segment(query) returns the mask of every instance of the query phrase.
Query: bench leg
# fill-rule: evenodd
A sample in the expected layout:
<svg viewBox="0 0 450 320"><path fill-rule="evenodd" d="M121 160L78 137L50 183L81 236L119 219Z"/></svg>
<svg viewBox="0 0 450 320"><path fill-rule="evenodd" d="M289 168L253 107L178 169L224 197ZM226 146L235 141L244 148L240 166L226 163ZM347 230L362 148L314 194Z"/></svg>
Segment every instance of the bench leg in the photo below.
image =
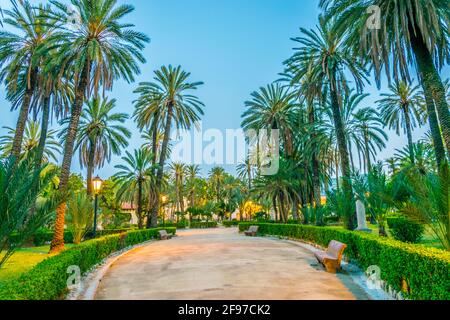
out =
<svg viewBox="0 0 450 320"><path fill-rule="evenodd" d="M323 264L325 267L327 271L327 272L335 274L339 268L336 264L335 262L329 261L324 261Z"/></svg>

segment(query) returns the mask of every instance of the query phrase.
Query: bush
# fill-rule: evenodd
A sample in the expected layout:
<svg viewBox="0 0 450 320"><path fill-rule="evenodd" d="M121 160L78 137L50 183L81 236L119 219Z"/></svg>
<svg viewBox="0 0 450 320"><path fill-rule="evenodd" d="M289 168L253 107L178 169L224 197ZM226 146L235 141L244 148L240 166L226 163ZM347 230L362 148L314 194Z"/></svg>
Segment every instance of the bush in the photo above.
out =
<svg viewBox="0 0 450 320"><path fill-rule="evenodd" d="M38 264L31 270L23 274L16 280L9 281L5 282L0 285L0 300L46 300L63 299L67 291L67 281L70 274L67 273L68 267L73 266L78 266L82 273L86 273L96 265L113 253L121 250L129 246L135 245L158 237L160 229L149 229L147 230L139 230L107 236L88 241L67 250L56 256L51 257ZM175 234L176 228L165 228L168 233Z"/></svg>
<svg viewBox="0 0 450 320"><path fill-rule="evenodd" d="M238 226L240 222L235 220L231 221L223 221L222 223L224 227L229 228L233 227Z"/></svg>
<svg viewBox="0 0 450 320"><path fill-rule="evenodd" d="M192 229L202 229L213 228L217 228L217 222L213 221L209 222L191 222L190 227Z"/></svg>
<svg viewBox="0 0 450 320"><path fill-rule="evenodd" d="M299 239L326 247L332 239L348 244L345 254L349 259L353 260L364 270L373 265L381 267L381 278L389 285L399 292L405 289L404 282L408 288L402 293L406 298L422 300L450 300L450 294L449 286L450 280L450 255L447 251L410 244L361 232L354 232L331 227L320 227L301 225L258 224L260 234L281 236L291 238ZM247 230L253 223L243 223L239 225L240 231Z"/></svg>
<svg viewBox="0 0 450 320"><path fill-rule="evenodd" d="M183 221L181 221L177 223L169 222L160 223L158 226L159 227L171 227L179 229L185 229L187 227L188 223L189 222Z"/></svg>
<svg viewBox="0 0 450 320"><path fill-rule="evenodd" d="M423 225L416 222L410 220L404 217L397 217L395 218L388 218L388 225L394 238L400 241L414 243L418 243L422 239L425 229Z"/></svg>

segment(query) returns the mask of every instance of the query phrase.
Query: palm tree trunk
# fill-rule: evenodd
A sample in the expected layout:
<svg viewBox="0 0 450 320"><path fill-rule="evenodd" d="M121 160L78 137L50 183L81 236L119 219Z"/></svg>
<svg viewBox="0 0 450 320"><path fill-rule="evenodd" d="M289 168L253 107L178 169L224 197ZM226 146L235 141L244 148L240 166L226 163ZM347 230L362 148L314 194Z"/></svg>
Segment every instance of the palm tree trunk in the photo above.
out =
<svg viewBox="0 0 450 320"><path fill-rule="evenodd" d="M90 148L88 157L87 172L87 196L91 196L93 192L92 191L93 186L92 185L92 180L94 171L94 167L96 148L95 142L91 141L90 142Z"/></svg>
<svg viewBox="0 0 450 320"><path fill-rule="evenodd" d="M316 224L321 225L323 224L323 221L320 208L321 208L321 193L320 178L319 163L318 158L316 152L316 145L315 141L316 139L316 135L314 127L315 121L315 111L313 106L311 103L309 113L309 124L312 124L313 129L311 137L312 141L312 149L314 150L312 156L312 172L313 194L314 200L316 207L317 216L316 217Z"/></svg>
<svg viewBox="0 0 450 320"><path fill-rule="evenodd" d="M434 104L433 100L429 94L425 93L425 97L426 103L429 122L431 134L432 136L438 170L440 170L442 164L446 162L446 153L442 137L439 123Z"/></svg>
<svg viewBox="0 0 450 320"><path fill-rule="evenodd" d="M370 171L372 166L371 161L371 156L369 144L369 138L367 132L364 132L364 141L365 147L366 159L367 169L366 173L368 174Z"/></svg>
<svg viewBox="0 0 450 320"><path fill-rule="evenodd" d="M164 133L164 138L161 150L159 165L157 172L155 189L156 195L154 206L152 209L151 217L150 221L147 221L147 227L151 227L156 228L157 224L158 213L160 204L160 194L164 171L164 167L170 138L172 122L173 114L173 104L168 104L167 116Z"/></svg>
<svg viewBox="0 0 450 320"><path fill-rule="evenodd" d="M42 110L41 130L39 142L36 153L35 158L35 168L37 169L41 167L42 166L43 158L46 142L48 130L50 114L50 99L49 97L45 97L43 101Z"/></svg>
<svg viewBox="0 0 450 320"><path fill-rule="evenodd" d="M435 66L431 55L427 47L419 30L416 28L416 34L411 31L411 44L416 60L420 77L422 81L422 84L425 94L432 98L434 102L435 110L437 110L438 118L441 127L443 139L448 153L450 150L450 111L446 99L446 92L439 74ZM427 104L431 103L431 99L428 99ZM427 107L430 111L431 106ZM442 157L442 155L438 155L437 156Z"/></svg>
<svg viewBox="0 0 450 320"><path fill-rule="evenodd" d="M347 148L347 144L346 140L344 124L342 120L341 111L337 94L336 89L337 87L335 83L331 83L330 89L332 105L331 103L338 147L340 156L341 168L343 176L342 185L345 195L346 199L348 203L352 203L354 201L351 180L350 181L351 176L349 156ZM345 224L347 229L352 230L356 227L356 212L351 212L346 218Z"/></svg>
<svg viewBox="0 0 450 320"><path fill-rule="evenodd" d="M32 97L36 85L36 81L37 69L35 68L30 71L30 81L25 91L20 111L18 120L16 126L11 153L15 157L17 162L20 157L22 147L23 137L26 125L28 118L29 110Z"/></svg>
<svg viewBox="0 0 450 320"><path fill-rule="evenodd" d="M411 164L415 164L415 160L413 144L412 131L412 127L410 115L408 110L407 108L404 110L405 122L407 134L408 144L410 158Z"/></svg>
<svg viewBox="0 0 450 320"><path fill-rule="evenodd" d="M142 184L142 180L140 177L138 180L138 192L137 207L138 223L138 227L139 229L143 229L142 212L142 190L143 192Z"/></svg>
<svg viewBox="0 0 450 320"><path fill-rule="evenodd" d="M80 82L77 87L74 103L72 107L71 117L66 137L64 154L61 169L59 190L64 196L67 190L70 174L70 170L74 149L75 142L78 130L79 121L81 114L83 105L85 98L85 93L88 85L91 62L86 61L80 78ZM65 216L66 204L65 201L58 206L56 211L55 230L50 249L50 253L57 253L64 249L64 238Z"/></svg>

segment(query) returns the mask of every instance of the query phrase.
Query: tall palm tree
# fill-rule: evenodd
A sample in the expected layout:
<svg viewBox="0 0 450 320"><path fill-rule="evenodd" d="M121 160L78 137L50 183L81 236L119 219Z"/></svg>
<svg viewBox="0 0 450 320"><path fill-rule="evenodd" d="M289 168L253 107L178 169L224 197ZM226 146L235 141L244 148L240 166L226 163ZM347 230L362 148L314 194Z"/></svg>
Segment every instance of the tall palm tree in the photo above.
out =
<svg viewBox="0 0 450 320"><path fill-rule="evenodd" d="M217 204L218 202L219 204L222 191L226 174L224 168L220 167L215 167L210 170L209 175L209 179L213 189Z"/></svg>
<svg viewBox="0 0 450 320"><path fill-rule="evenodd" d="M82 108L85 101L89 97L92 90L96 96L101 85L104 90L110 90L115 79L122 78L129 82L134 80L134 75L140 72L138 62L146 62L141 51L149 40L147 36L132 29L133 25L120 22L123 18L135 9L130 5L118 5L116 0L81 1L71 0L72 5L77 9L79 16L79 23L75 26L63 28L65 24L69 19L69 9L67 5L58 1L50 0L56 9L51 14L61 22L61 29L51 36L47 50L57 50L58 54L55 58L55 63L65 67L64 73L69 78L73 78L75 83L75 93L66 138L59 188L62 192L66 191L67 187ZM58 206L54 238L51 245L51 252L59 252L64 246L63 236L64 230L65 202Z"/></svg>
<svg viewBox="0 0 450 320"><path fill-rule="evenodd" d="M255 179L253 191L255 193L262 197L268 198L272 200L273 206L277 216L279 216L282 222L287 223L289 215L289 209L294 201L297 201L298 195L297 191L299 181L293 178L293 173L294 169L292 163L283 159L280 159L280 164L278 173L274 175L262 176Z"/></svg>
<svg viewBox="0 0 450 320"><path fill-rule="evenodd" d="M11 10L3 10L6 17L4 23L18 31L18 33L12 33L4 30L0 31L0 81L6 80L8 95L8 99L13 101L12 110L16 109L20 107L20 111L16 126L13 144L11 151L12 155L18 158L21 152L22 141L29 113L31 100L36 89L40 63L37 51L40 46L47 41L49 37L54 30L54 25L53 21L42 17L42 11L45 10L41 5L38 9L29 2L25 0L18 3L14 1L11 2L12 6ZM17 95L18 91L23 91L21 95Z"/></svg>
<svg viewBox="0 0 450 320"><path fill-rule="evenodd" d="M388 135L383 131L383 126L384 124L376 110L368 107L361 109L354 115L354 121L353 125L352 130L356 132L361 138L363 140L366 160L366 171L368 174L372 167L371 159L375 158L376 152L381 150L386 147L385 141L389 140L388 139Z"/></svg>
<svg viewBox="0 0 450 320"><path fill-rule="evenodd" d="M296 101L297 97L294 92L290 92L288 88L278 84L271 84L258 90L251 94L253 100L245 101L246 110L241 117L243 118L241 126L246 130L252 129L255 130L279 130L284 142L284 148L288 156L292 156L293 150L293 130L292 126L295 107L298 105Z"/></svg>
<svg viewBox="0 0 450 320"><path fill-rule="evenodd" d="M200 173L200 167L197 165L188 165L186 169L187 173L187 187L189 194L189 201L190 201L189 205L191 208L195 207L196 201L196 191L197 187L196 182Z"/></svg>
<svg viewBox="0 0 450 320"><path fill-rule="evenodd" d="M182 163L172 163L170 166L170 170L172 174L174 182L175 192L176 203L177 211L179 212L183 212L184 214L184 191L185 181L186 169L186 165Z"/></svg>
<svg viewBox="0 0 450 320"><path fill-rule="evenodd" d="M350 178L351 174L349 153L347 140L345 134L345 126L342 117L342 108L339 93L347 90L346 70L352 76L358 91L361 91L365 81L367 81L367 72L364 67L359 61L355 60L344 44L344 35L336 31L335 20L326 21L321 17L319 26L317 30L312 30L300 29L302 36L292 39L296 42L300 44L295 53L286 63L289 73L293 74L300 79L311 73L315 82L319 84L326 84L326 88L330 95L331 107L339 152L343 179L343 185L344 191L349 202L353 201L353 192ZM356 226L356 213L346 221L346 227L353 230Z"/></svg>
<svg viewBox="0 0 450 320"><path fill-rule="evenodd" d="M23 159L28 158L36 153L39 147L39 144L42 134L41 126L39 122L32 121L28 121L24 132L24 136L22 140L21 153L18 159ZM56 139L56 130L50 130L47 132L46 143L43 152L40 165L47 163L50 159L57 162L57 157L61 152L61 145ZM4 136L0 137L1 152L3 157L6 157L11 154L13 146L15 134L15 129L6 127L8 134Z"/></svg>
<svg viewBox="0 0 450 320"><path fill-rule="evenodd" d="M247 158L242 162L238 164L236 169L239 178L247 181L248 190L252 190L252 181L254 177L254 169L253 164L250 158Z"/></svg>
<svg viewBox="0 0 450 320"><path fill-rule="evenodd" d="M403 81L390 86L389 88L391 93L380 94L384 98L377 101L379 105L381 116L385 124L391 129L395 129L398 136L402 127L407 136L409 151L409 155L412 163L414 163L414 159L412 131L418 125L422 125L423 113L425 111L424 100L419 90L419 86L413 87Z"/></svg>
<svg viewBox="0 0 450 320"><path fill-rule="evenodd" d="M372 60L378 85L380 83L381 73L384 68L390 81L392 71L395 81L410 80L410 66L414 64L424 91L431 129L433 134L438 164L447 160L441 140L441 129L447 151L450 151L450 112L446 99L444 86L438 72L450 58L450 43L448 34L450 19L450 12L447 0L423 0L419 1L411 0L321 0L320 5L327 10L327 16L339 16L339 28L335 31L340 34L348 31L347 44L365 58L368 56ZM369 16L367 9L371 4L379 7L381 15L380 28L376 30L368 22Z"/></svg>
<svg viewBox="0 0 450 320"><path fill-rule="evenodd" d="M86 104L81 116L78 131L77 141L75 146L75 150L79 150L79 159L81 168L87 167L87 194L92 196L92 181L94 170L104 166L105 162L110 162L112 155L120 155L123 148L128 147L128 140L131 136L131 132L122 124L128 119L128 115L124 113L113 113L113 110L116 106L116 100L94 98ZM67 136L67 125L62 132L63 137ZM69 124L70 119L66 119L63 123L65 125Z"/></svg>
<svg viewBox="0 0 450 320"><path fill-rule="evenodd" d="M145 191L148 187L148 185L154 177L151 175L152 171L151 161L152 155L145 149L134 150L134 154L132 154L127 151L125 156L121 158L124 164L116 165L115 168L119 170L113 177L114 181L118 184L119 188L117 194L119 198L125 198L132 201L136 200L137 204L137 213L139 230L144 227L144 211L143 196Z"/></svg>
<svg viewBox="0 0 450 320"><path fill-rule="evenodd" d="M176 67L168 66L164 66L159 70L155 71L154 82L149 82L141 83L135 92L140 93L141 95L140 103L136 105L138 111L134 117L143 118L139 117L145 113L148 124L163 121L164 125L164 137L160 152L155 184L155 200L152 206L151 219L147 220L148 227L157 227L157 217L160 205L161 186L164 174L164 167L166 162L171 134L173 126L179 129L190 129L198 121L203 113L204 104L195 96L188 92L197 89L204 82L189 82L190 73L183 71L180 66Z"/></svg>

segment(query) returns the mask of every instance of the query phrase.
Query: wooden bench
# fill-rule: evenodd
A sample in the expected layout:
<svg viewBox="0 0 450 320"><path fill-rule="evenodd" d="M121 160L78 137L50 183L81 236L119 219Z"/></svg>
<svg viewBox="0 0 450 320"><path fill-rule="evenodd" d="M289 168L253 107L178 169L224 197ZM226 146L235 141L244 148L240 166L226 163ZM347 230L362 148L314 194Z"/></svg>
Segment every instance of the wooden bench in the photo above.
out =
<svg viewBox="0 0 450 320"><path fill-rule="evenodd" d="M347 245L334 240L330 242L327 250L324 253L323 251L315 253L315 256L320 263L326 268L327 272L334 273L341 269L341 264L342 258L344 251L347 247Z"/></svg>
<svg viewBox="0 0 450 320"><path fill-rule="evenodd" d="M249 230L247 231L245 231L245 235L248 236L252 237L256 237L258 232L259 228L258 226L250 226Z"/></svg>
<svg viewBox="0 0 450 320"><path fill-rule="evenodd" d="M163 240L168 240L172 238L172 235L167 233L167 231L165 230L160 230L159 233L160 239Z"/></svg>

